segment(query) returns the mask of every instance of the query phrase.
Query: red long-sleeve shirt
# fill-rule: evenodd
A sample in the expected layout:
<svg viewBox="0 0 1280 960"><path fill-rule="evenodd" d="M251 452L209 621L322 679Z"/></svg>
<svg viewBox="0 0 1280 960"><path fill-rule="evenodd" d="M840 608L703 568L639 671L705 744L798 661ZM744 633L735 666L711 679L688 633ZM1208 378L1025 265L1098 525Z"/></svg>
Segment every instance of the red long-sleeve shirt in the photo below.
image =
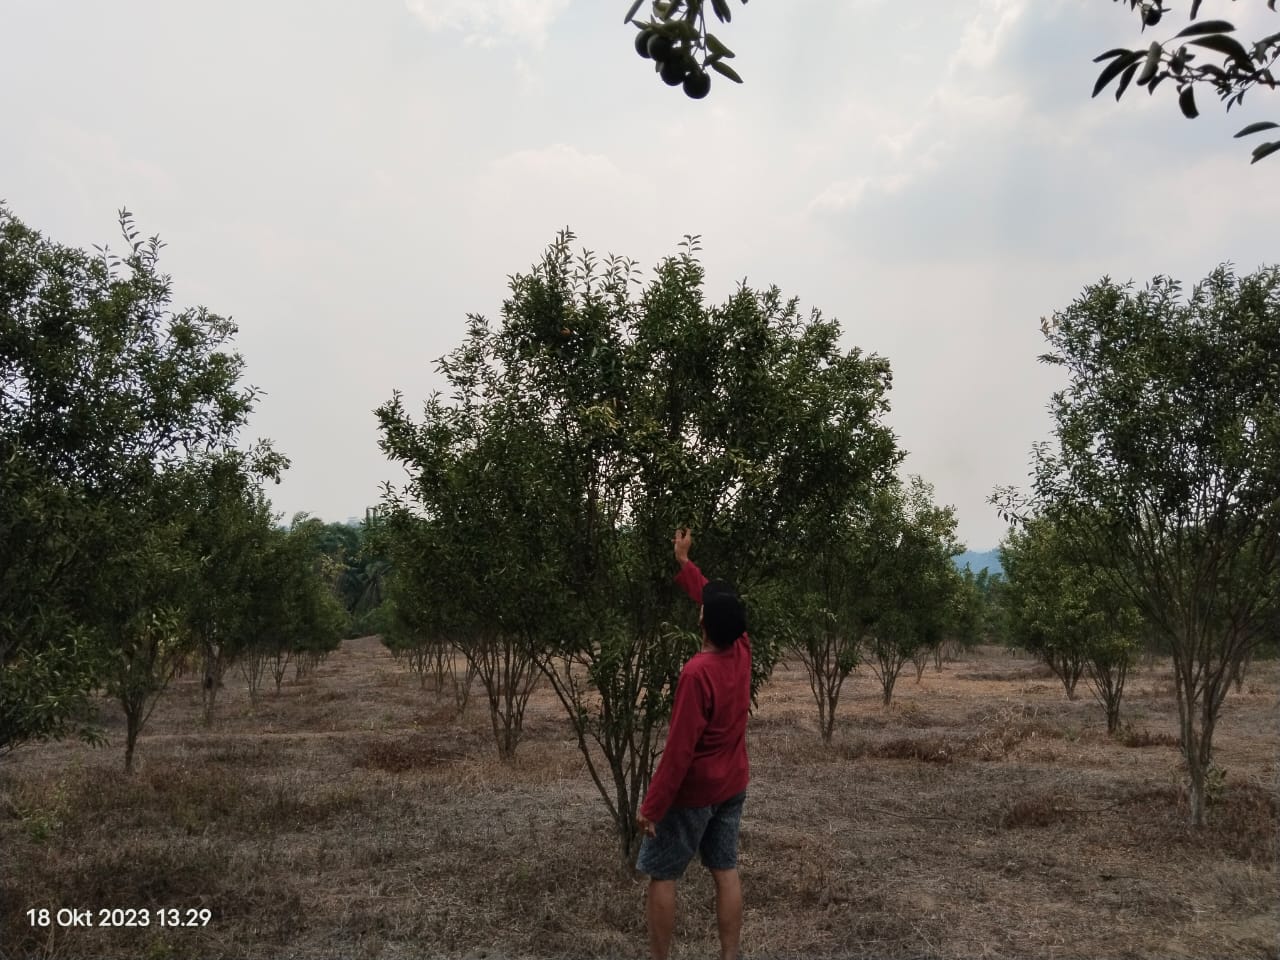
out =
<svg viewBox="0 0 1280 960"><path fill-rule="evenodd" d="M667 742L640 811L645 818L655 823L661 820L671 807L703 807L720 803L747 789L749 774L745 735L750 704L751 646L745 631L727 650L699 651L683 666L677 685ZM704 585L708 582L694 562L686 562L674 580L700 605Z"/></svg>

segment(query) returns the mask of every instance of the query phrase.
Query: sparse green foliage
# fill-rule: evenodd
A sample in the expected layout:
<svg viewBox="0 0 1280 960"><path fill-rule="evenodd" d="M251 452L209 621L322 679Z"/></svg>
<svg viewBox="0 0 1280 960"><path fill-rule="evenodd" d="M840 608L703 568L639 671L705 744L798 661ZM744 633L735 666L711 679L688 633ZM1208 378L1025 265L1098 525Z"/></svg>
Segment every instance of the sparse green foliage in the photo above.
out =
<svg viewBox="0 0 1280 960"><path fill-rule="evenodd" d="M336 522L324 524L317 543L322 558L321 569L351 618L345 636L355 637L384 632L387 628L386 616L379 611L384 599L390 565L385 556L381 555L370 536L372 520L368 519L359 526Z"/></svg>
<svg viewBox="0 0 1280 960"><path fill-rule="evenodd" d="M987 640L989 616L988 610L991 576L985 567L976 575L967 567L962 570L955 570L950 590L951 602L946 620L942 642L935 645L933 651L935 669L941 670L943 661L953 657L961 650L965 650Z"/></svg>
<svg viewBox="0 0 1280 960"><path fill-rule="evenodd" d="M877 613L867 646L869 665L880 683L884 706L891 704L894 687L904 665L921 651L942 642L952 615L958 585L951 557L964 550L955 540L956 521L953 508L934 505L932 486L914 475L906 485L893 491L887 502L888 534L874 587L877 592Z"/></svg>
<svg viewBox="0 0 1280 960"><path fill-rule="evenodd" d="M323 546L326 528L322 522L303 513L295 516L288 530L273 528L256 557L252 585L235 652L254 700L268 672L279 690L288 663L296 657L320 657L337 647L349 621L333 585Z"/></svg>
<svg viewBox="0 0 1280 960"><path fill-rule="evenodd" d="M1064 368L1070 383L1053 397L1056 447L1037 445L1031 510L1007 491L994 496L1009 516L1036 514L1050 520L1076 557L1087 558L1118 596L1132 604L1173 655L1183 751L1189 774L1192 823L1204 822L1205 778L1212 765L1212 737L1234 668L1275 626L1280 598L1275 589L1280 553L1280 269L1270 266L1242 279L1222 266L1184 297L1179 283L1160 277L1139 293L1104 279L1043 325L1052 349L1042 360Z"/></svg>
<svg viewBox="0 0 1280 960"><path fill-rule="evenodd" d="M1001 561L1009 579L1005 596L1012 640L1047 663L1063 683L1069 698L1074 699L1076 682L1085 673L1095 696L1104 707L1109 734L1119 730L1121 703L1126 675L1139 649L1143 624L1136 608L1120 596L1094 562L1071 554L1071 544L1048 520L1029 519L1021 530L1011 530L1001 549Z"/></svg>
<svg viewBox="0 0 1280 960"><path fill-rule="evenodd" d="M280 469L273 453L264 460L235 451L192 463L183 545L192 560L182 593L185 598L185 619L199 654L202 670L203 721L212 723L213 708L226 671L237 651L243 648L254 598L263 588L262 557L273 537L271 509L259 485L260 479Z"/></svg>

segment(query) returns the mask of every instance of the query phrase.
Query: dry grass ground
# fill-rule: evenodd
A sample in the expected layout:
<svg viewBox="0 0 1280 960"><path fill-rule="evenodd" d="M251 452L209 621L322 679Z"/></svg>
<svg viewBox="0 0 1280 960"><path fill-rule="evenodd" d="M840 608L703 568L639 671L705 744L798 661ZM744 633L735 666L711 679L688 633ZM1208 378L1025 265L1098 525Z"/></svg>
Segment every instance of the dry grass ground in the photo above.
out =
<svg viewBox="0 0 1280 960"><path fill-rule="evenodd" d="M460 721L446 698L423 691L374 639L347 643L309 678L264 695L256 711L235 679L222 694L213 727L201 728L196 681L178 680L161 703L139 744L140 772L123 776L120 721L106 750L69 743L25 747L0 763L0 956L192 958L644 957L643 884L619 868L612 830L552 692L536 691L515 764L497 762L483 701L475 697ZM1217 762L1227 773L1204 831L1187 828L1168 663L1139 671L1128 685L1125 738L1106 737L1101 709L1086 696L1073 703L1032 661L987 649L900 683L894 707L883 710L869 677L849 681L833 745L823 748L803 671L783 666L764 690L749 732L753 771L741 842L746 957L1232 958L1280 956L1280 894L1276 871L1278 663L1256 663L1242 693L1229 695L1217 735ZM25 911L40 908L209 908L214 918L204 928L33 929ZM680 887L677 958L715 955L711 883L695 864Z"/></svg>

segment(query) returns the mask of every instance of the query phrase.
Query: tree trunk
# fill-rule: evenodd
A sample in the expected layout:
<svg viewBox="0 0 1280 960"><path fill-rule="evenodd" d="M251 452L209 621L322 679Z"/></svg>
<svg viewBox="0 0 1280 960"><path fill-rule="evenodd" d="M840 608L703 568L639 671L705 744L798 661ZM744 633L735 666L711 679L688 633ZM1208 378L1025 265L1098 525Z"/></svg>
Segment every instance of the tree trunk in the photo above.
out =
<svg viewBox="0 0 1280 960"><path fill-rule="evenodd" d="M1180 722L1183 758L1187 766L1189 785L1189 821L1191 826L1196 828L1204 826L1206 807L1206 777L1208 770L1208 744L1205 737L1211 737L1212 730L1197 729L1197 719L1203 719L1199 715L1206 705L1203 691L1198 688L1179 658L1175 658L1175 676Z"/></svg>
<svg viewBox="0 0 1280 960"><path fill-rule="evenodd" d="M226 666L221 644L206 641L202 646L203 677L202 682L202 724L210 727L217 694L222 684Z"/></svg>
<svg viewBox="0 0 1280 960"><path fill-rule="evenodd" d="M619 810L619 820L618 827L623 870L634 875L635 865L644 836L636 823L636 816L640 812L637 804L634 809L629 809L631 805L627 803L624 796L624 807Z"/></svg>
<svg viewBox="0 0 1280 960"><path fill-rule="evenodd" d="M292 650L281 651L277 650L273 657L271 670L274 681L276 695L279 695L285 673L289 662L293 654Z"/></svg>
<svg viewBox="0 0 1280 960"><path fill-rule="evenodd" d="M834 703L828 705L828 708L824 711L820 709L821 738L824 745L828 745L832 742L834 725Z"/></svg>
<svg viewBox="0 0 1280 960"><path fill-rule="evenodd" d="M891 703L894 685L896 680L896 676L886 674L882 682L882 702L884 707L889 707Z"/></svg>
<svg viewBox="0 0 1280 960"><path fill-rule="evenodd" d="M819 715L819 730L822 744L830 744L833 735L835 709L838 701L841 682L834 673L836 669L830 662L830 648L823 651L804 649L798 651L806 670Z"/></svg>
<svg viewBox="0 0 1280 960"><path fill-rule="evenodd" d="M1245 675L1251 663L1252 655L1252 648L1248 648L1235 662L1232 669L1232 678L1237 694L1242 693Z"/></svg>
<svg viewBox="0 0 1280 960"><path fill-rule="evenodd" d="M453 678L453 688L456 712L459 718L464 715L469 702L470 692L476 676L474 666L468 659L464 679L459 681L455 670Z"/></svg>
<svg viewBox="0 0 1280 960"><path fill-rule="evenodd" d="M258 647L249 647L241 656L240 661L242 674L247 682L251 705L256 706L262 678L266 668L266 653Z"/></svg>
<svg viewBox="0 0 1280 960"><path fill-rule="evenodd" d="M1203 827L1205 820L1205 771L1198 761L1189 764L1189 819L1192 827Z"/></svg>
<svg viewBox="0 0 1280 960"><path fill-rule="evenodd" d="M141 726L141 705L130 704L125 706L127 724L126 739L125 768L126 774L132 774L134 770L134 758L137 741Z"/></svg>
<svg viewBox="0 0 1280 960"><path fill-rule="evenodd" d="M1064 673L1063 677L1064 687L1069 701L1074 701L1079 698L1076 689L1076 685L1078 681L1078 677Z"/></svg>

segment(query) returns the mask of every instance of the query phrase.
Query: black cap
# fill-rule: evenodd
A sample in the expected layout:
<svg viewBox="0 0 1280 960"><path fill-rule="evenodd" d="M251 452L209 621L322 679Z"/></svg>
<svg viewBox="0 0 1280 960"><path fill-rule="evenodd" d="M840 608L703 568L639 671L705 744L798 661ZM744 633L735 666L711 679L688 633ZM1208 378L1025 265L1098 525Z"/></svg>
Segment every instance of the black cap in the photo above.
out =
<svg viewBox="0 0 1280 960"><path fill-rule="evenodd" d="M728 649L746 630L745 611L734 587L726 581L710 581L703 586L703 624L709 638L717 648Z"/></svg>

